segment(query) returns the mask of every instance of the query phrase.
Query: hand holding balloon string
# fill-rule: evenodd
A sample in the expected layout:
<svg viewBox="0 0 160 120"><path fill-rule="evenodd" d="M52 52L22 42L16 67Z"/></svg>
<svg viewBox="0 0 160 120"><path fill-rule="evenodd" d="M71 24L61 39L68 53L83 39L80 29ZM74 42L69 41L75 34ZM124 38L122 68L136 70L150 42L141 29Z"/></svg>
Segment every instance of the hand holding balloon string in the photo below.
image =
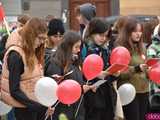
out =
<svg viewBox="0 0 160 120"><path fill-rule="evenodd" d="M45 117L46 117L45 120L46 120L50 115L52 120L52 115L54 112L55 108L57 105L58 104L57 101L58 97L57 99L56 91L58 87L58 86L57 82L53 79L49 77L43 77L39 79L36 84L35 87L34 92L35 90L35 95L37 99L38 102L43 105L47 107L48 107L47 112L46 110ZM54 105L54 106L52 109L51 106Z"/></svg>
<svg viewBox="0 0 160 120"><path fill-rule="evenodd" d="M55 105L52 107L48 107L48 108L45 114L46 118L45 116L45 120L47 120L49 116L51 116L51 120L52 120L52 116L54 113L56 107L59 103L59 101L57 101Z"/></svg>
<svg viewBox="0 0 160 120"><path fill-rule="evenodd" d="M48 111L47 109L45 116L45 120L47 120L50 116L52 120L52 114L53 114L55 109L59 102L63 103L64 104L72 104L76 102L80 97L82 92L81 89L81 85L77 82L74 80L69 79L67 80L62 81L58 86L57 82L55 80L49 77L43 77L38 80L35 86L35 95L39 103L41 103L43 105L48 107ZM52 105L53 107L53 108L51 107Z"/></svg>

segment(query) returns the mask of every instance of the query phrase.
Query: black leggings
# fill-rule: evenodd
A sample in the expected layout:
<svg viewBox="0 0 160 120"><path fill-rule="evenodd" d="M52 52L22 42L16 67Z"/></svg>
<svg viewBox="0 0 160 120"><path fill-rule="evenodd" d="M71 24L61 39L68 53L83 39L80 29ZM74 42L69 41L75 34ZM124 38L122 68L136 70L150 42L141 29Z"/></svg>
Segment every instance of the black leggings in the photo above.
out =
<svg viewBox="0 0 160 120"><path fill-rule="evenodd" d="M37 113L30 110L26 108L15 108L15 112L14 110L15 114L16 120L37 120Z"/></svg>
<svg viewBox="0 0 160 120"><path fill-rule="evenodd" d="M47 108L45 111L44 109L42 110L37 111L39 112L35 111L31 110L32 109L22 108L15 108L14 111L15 116L16 120L44 120L45 119L45 115ZM46 120L50 120L50 118L49 118Z"/></svg>
<svg viewBox="0 0 160 120"><path fill-rule="evenodd" d="M133 101L129 104L125 106L123 106L123 109L126 120L145 120L145 116L148 111L149 107L148 93L138 93Z"/></svg>
<svg viewBox="0 0 160 120"><path fill-rule="evenodd" d="M29 109L25 108L15 108L15 110L14 111L16 120L44 120L45 118L45 113L33 111Z"/></svg>

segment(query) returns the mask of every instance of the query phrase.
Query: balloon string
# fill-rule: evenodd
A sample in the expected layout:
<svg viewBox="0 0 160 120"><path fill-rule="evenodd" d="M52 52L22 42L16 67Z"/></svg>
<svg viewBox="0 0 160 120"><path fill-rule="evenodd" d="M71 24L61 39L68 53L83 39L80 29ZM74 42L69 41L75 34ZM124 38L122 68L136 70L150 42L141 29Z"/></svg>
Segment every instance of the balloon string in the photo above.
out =
<svg viewBox="0 0 160 120"><path fill-rule="evenodd" d="M60 102L61 101L57 101L55 105L52 107L50 108L56 108L56 107Z"/></svg>
<svg viewBox="0 0 160 120"><path fill-rule="evenodd" d="M52 106L54 107L50 107L52 108L56 108L56 107L60 102L61 101L56 101L56 104ZM45 120L47 120L49 116L48 117L47 112L46 110L45 117L46 115ZM52 114L51 116L51 120L52 120Z"/></svg>
<svg viewBox="0 0 160 120"><path fill-rule="evenodd" d="M83 93L79 103L75 114L75 119L77 115L80 108L80 106L82 102L84 95Z"/></svg>
<svg viewBox="0 0 160 120"><path fill-rule="evenodd" d="M86 85L88 85L89 81L90 80L87 80Z"/></svg>
<svg viewBox="0 0 160 120"><path fill-rule="evenodd" d="M46 115L45 120L47 120L48 116L49 115Z"/></svg>
<svg viewBox="0 0 160 120"><path fill-rule="evenodd" d="M45 120L47 120L49 116L47 115L45 118ZM52 115L51 116L50 115L51 119L52 120Z"/></svg>
<svg viewBox="0 0 160 120"><path fill-rule="evenodd" d="M75 119L77 115L80 108L80 106L84 97L84 93L83 93L79 103L75 114ZM87 84L89 83L87 79L86 85L89 85Z"/></svg>
<svg viewBox="0 0 160 120"><path fill-rule="evenodd" d="M51 120L52 120L52 114L51 116Z"/></svg>

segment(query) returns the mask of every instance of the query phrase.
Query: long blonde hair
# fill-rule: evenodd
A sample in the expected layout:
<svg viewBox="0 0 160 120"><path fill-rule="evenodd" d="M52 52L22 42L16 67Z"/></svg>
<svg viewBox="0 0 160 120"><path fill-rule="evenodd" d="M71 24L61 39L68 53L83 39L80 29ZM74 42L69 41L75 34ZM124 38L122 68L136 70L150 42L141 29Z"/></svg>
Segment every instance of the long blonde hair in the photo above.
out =
<svg viewBox="0 0 160 120"><path fill-rule="evenodd" d="M36 57L39 63L43 64L44 50L44 44L42 44L37 48L35 49L36 38L37 38L39 34L47 33L47 26L44 20L34 17L35 18L30 19L19 32L21 36L23 41L22 46L24 50L26 59L26 63L31 71L32 70L33 70L35 62L34 64L34 61L35 57Z"/></svg>

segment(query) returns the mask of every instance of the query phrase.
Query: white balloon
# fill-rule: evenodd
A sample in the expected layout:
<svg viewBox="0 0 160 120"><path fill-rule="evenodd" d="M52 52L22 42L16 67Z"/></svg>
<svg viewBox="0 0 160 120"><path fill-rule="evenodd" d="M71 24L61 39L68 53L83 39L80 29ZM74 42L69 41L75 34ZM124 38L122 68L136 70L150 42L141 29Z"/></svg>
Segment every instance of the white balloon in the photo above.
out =
<svg viewBox="0 0 160 120"><path fill-rule="evenodd" d="M40 103L43 105L47 106L47 107L51 106L56 102L58 98L57 99L56 91L58 86L55 80L51 78L47 77L42 77L44 78L39 79L35 86L35 95L37 99L39 102Z"/></svg>
<svg viewBox="0 0 160 120"><path fill-rule="evenodd" d="M126 84L121 85L118 90L120 96L121 102L123 106L126 105L127 105L133 101L135 97L136 93L135 87L131 84L130 83L126 83Z"/></svg>
<svg viewBox="0 0 160 120"><path fill-rule="evenodd" d="M5 102L0 101L0 116L3 115L4 115L11 111L12 107L7 105L8 104L3 103Z"/></svg>

